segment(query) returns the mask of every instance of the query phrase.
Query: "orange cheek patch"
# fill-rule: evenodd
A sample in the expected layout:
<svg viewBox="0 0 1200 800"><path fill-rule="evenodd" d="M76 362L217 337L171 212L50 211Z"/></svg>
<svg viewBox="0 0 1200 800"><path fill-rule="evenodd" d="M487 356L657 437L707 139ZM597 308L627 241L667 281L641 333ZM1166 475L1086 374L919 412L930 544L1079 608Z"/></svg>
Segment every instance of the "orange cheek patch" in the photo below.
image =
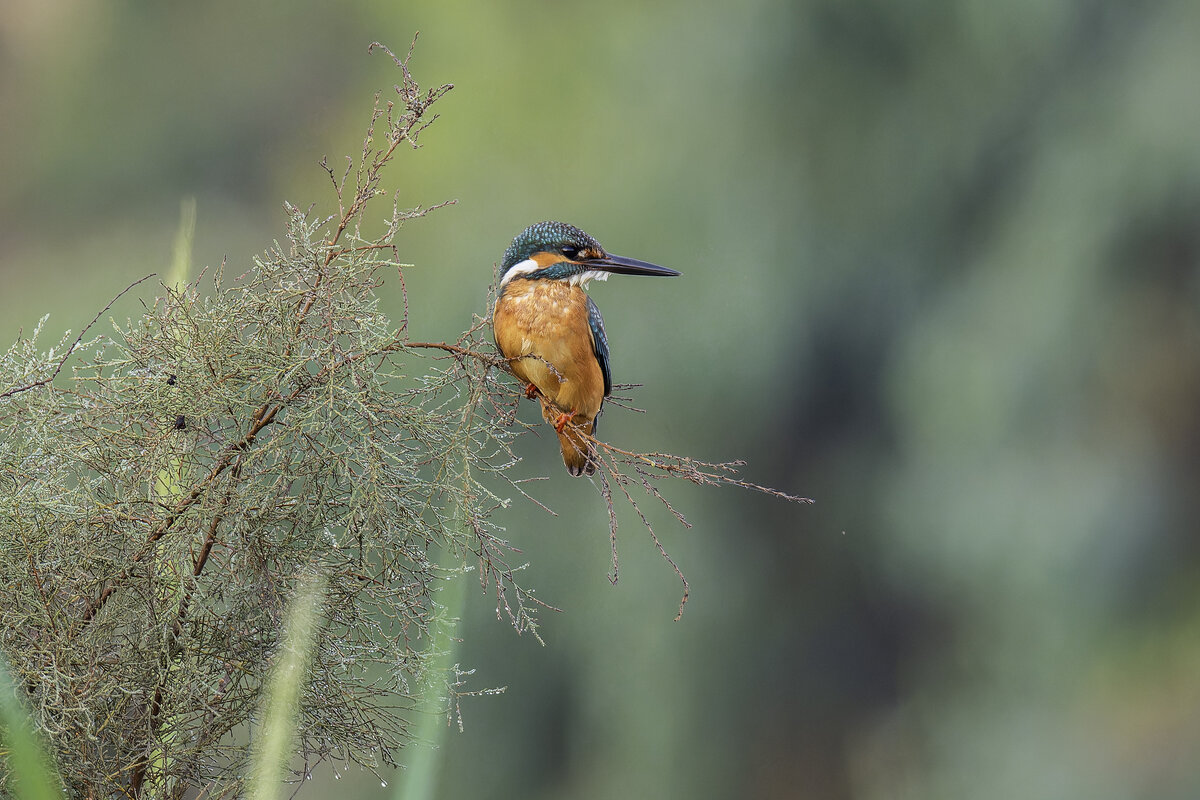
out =
<svg viewBox="0 0 1200 800"><path fill-rule="evenodd" d="M539 252L532 255L531 258L540 268L544 268L560 262L564 260L563 255L550 252Z"/></svg>

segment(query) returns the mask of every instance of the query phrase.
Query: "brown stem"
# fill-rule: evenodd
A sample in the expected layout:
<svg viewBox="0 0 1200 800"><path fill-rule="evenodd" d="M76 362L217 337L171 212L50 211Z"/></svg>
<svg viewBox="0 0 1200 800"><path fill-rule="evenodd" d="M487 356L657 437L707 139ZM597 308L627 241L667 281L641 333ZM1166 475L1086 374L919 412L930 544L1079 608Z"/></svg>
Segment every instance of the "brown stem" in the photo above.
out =
<svg viewBox="0 0 1200 800"><path fill-rule="evenodd" d="M142 549L131 557L129 565L105 587L97 598L89 602L84 614L69 638L74 638L102 609L120 584L131 576L134 566L142 561L151 551L155 543L168 533L184 512L202 498L209 487L235 460L239 455L251 446L260 432L274 421L280 405L262 407L255 413L250 430L237 442L230 446L205 477L185 496L178 501L167 516L156 525L149 535Z"/></svg>
<svg viewBox="0 0 1200 800"><path fill-rule="evenodd" d="M177 639L182 634L196 582L202 572L216 540L216 534L222 521L241 472L240 460L233 468L228 486L217 511L210 522L200 551L193 560L193 581L184 586L174 619L166 634L163 649L167 665L158 681L148 710L147 721L147 736L153 738L160 724L164 692ZM134 765L130 780L130 792L133 798L139 798L145 781L149 759L143 758ZM148 741L143 753L150 753L153 746L152 741Z"/></svg>

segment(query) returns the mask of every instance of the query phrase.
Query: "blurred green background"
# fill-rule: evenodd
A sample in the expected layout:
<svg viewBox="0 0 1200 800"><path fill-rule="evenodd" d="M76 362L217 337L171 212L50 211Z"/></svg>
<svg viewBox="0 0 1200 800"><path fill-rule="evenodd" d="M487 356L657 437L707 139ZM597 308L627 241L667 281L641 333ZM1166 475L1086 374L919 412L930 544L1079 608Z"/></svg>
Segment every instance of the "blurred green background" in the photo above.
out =
<svg viewBox="0 0 1200 800"><path fill-rule="evenodd" d="M420 150L402 155L387 179L406 205L459 201L401 232L414 338L453 339L483 309L492 266L516 231L547 217L581 225L613 251L681 269L671 282L616 279L592 288L608 324L616 381L646 383L635 395L646 416L610 407L601 434L620 446L749 461L746 478L816 499L810 508L737 491L668 487L696 527L685 531L662 512L650 517L694 590L682 622L672 623L680 587L631 514L622 519L621 583L610 586L605 508L590 483L565 476L552 437L525 438L520 469L559 517L520 502L496 517L529 562L524 581L565 613L544 615L545 648L498 621L489 595L471 593L461 663L477 669L467 688L508 687L504 695L465 701L465 732L447 737L441 798L1192 798L1200 795L1200 403L1200 6L1197 2L786 0L628 2L176 3L7 0L0 9L0 316L6 341L51 311L50 331L78 327L128 282L168 264L183 196L199 199L195 263L242 269L283 230L282 202L329 204L329 186L316 161L358 150L374 91L399 80L388 57L365 53L374 39L400 51L422 30L413 70L424 84L455 82ZM349 799L391 796L372 775L343 767L338 792ZM327 769L309 795L335 786ZM384 292L399 317L395 280Z"/></svg>

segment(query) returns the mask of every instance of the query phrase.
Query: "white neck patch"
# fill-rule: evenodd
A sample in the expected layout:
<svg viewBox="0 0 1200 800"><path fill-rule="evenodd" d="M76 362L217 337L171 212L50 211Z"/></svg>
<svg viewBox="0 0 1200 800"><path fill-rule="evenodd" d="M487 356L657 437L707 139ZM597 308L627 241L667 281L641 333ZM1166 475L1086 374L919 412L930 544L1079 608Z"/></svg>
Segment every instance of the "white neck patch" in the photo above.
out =
<svg viewBox="0 0 1200 800"><path fill-rule="evenodd" d="M531 258L513 265L503 276L500 283L501 289L513 279L522 275L527 275L544 268ZM590 280L606 281L611 273L603 271L589 270L584 272L572 275L566 279L569 284L583 287Z"/></svg>
<svg viewBox="0 0 1200 800"><path fill-rule="evenodd" d="M500 283L501 288L517 276L529 274L541 268L539 264L532 259L527 259L513 265L503 276Z"/></svg>

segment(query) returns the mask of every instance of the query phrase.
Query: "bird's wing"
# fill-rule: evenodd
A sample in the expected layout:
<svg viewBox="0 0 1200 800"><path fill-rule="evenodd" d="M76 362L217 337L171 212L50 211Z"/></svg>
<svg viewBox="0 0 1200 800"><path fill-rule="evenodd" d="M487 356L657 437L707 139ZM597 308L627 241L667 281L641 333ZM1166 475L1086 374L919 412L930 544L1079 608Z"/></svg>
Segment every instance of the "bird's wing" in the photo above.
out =
<svg viewBox="0 0 1200 800"><path fill-rule="evenodd" d="M604 396L607 397L612 391L612 381L609 362L609 352L607 339L601 314L597 306L589 295L587 299L588 321L592 336L593 350L602 372L604 380Z"/></svg>

